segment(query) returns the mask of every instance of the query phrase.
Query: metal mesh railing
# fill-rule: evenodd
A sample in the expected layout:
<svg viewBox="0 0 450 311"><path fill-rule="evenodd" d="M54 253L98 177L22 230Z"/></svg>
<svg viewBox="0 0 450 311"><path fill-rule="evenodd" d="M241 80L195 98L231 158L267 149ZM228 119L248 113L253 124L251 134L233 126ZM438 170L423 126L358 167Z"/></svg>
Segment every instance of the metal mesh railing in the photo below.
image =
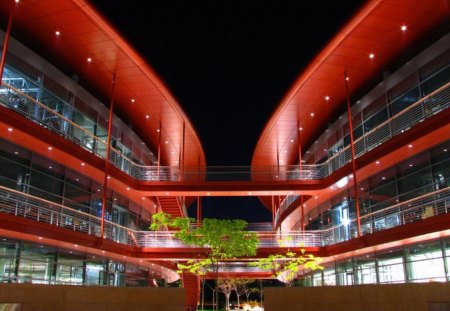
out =
<svg viewBox="0 0 450 311"><path fill-rule="evenodd" d="M70 230L76 231L99 237L101 218L52 202L2 186L0 186L0 213L5 213L25 218ZM364 235L440 215L450 213L450 188L448 187L383 209L361 217L361 233ZM260 242L259 247L315 247L330 245L352 239L357 236L357 230L356 219L344 224L324 230L306 231L301 232L297 231L285 232L261 231L257 232ZM109 221L104 221L104 238L126 245L148 248L174 248L187 247L181 241L175 238L173 232L165 231L141 231L133 230Z"/></svg>
<svg viewBox="0 0 450 311"><path fill-rule="evenodd" d="M118 168L138 180L153 181L194 181L205 179L210 181L243 180L263 180L267 181L284 180L318 180L324 178L351 161L351 154L350 145L321 164L315 165L301 165L246 167L186 167L154 166L144 166L134 162L115 148L111 148L109 161ZM106 155L106 142L61 114L19 90L3 82L0 89L0 104L13 110L25 117L58 134L98 156L104 159ZM366 133L355 141L355 151L357 158L393 137L409 129L416 124L448 108L450 101L450 82L416 102L370 131Z"/></svg>

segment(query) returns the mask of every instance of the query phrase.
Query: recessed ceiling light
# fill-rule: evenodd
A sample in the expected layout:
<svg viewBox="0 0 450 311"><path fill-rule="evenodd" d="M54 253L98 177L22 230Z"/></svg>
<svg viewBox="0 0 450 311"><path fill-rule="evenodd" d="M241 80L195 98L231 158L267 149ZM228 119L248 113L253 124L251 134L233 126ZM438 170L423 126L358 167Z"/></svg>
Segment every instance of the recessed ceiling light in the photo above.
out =
<svg viewBox="0 0 450 311"><path fill-rule="evenodd" d="M369 56L370 59L372 59L376 56L375 55L374 53L370 53Z"/></svg>
<svg viewBox="0 0 450 311"><path fill-rule="evenodd" d="M61 32L58 30L56 30L55 33L56 36L60 36Z"/></svg>
<svg viewBox="0 0 450 311"><path fill-rule="evenodd" d="M314 117L315 114L312 112L310 114L311 117Z"/></svg>
<svg viewBox="0 0 450 311"><path fill-rule="evenodd" d="M299 131L302 131L303 129L303 127L299 127Z"/></svg>
<svg viewBox="0 0 450 311"><path fill-rule="evenodd" d="M443 149L443 152L447 152L447 149Z"/></svg>
<svg viewBox="0 0 450 311"><path fill-rule="evenodd" d="M413 146L414 145L410 144L409 143L408 148L412 148Z"/></svg>
<svg viewBox="0 0 450 311"><path fill-rule="evenodd" d="M290 142L293 143L294 141L294 139L291 139Z"/></svg>
<svg viewBox="0 0 450 311"><path fill-rule="evenodd" d="M379 164L380 164L380 161L377 161L374 163Z"/></svg>
<svg viewBox="0 0 450 311"><path fill-rule="evenodd" d="M412 167L413 165L414 164L409 164L409 167Z"/></svg>
<svg viewBox="0 0 450 311"><path fill-rule="evenodd" d="M346 81L349 81L349 77L347 75L345 78Z"/></svg>
<svg viewBox="0 0 450 311"><path fill-rule="evenodd" d="M82 161L81 166L85 166L85 163L83 162Z"/></svg>
<svg viewBox="0 0 450 311"><path fill-rule="evenodd" d="M88 57L87 60L87 62L92 62L92 58L90 57Z"/></svg>
<svg viewBox="0 0 450 311"><path fill-rule="evenodd" d="M165 143L166 144L170 143L166 140Z"/></svg>
<svg viewBox="0 0 450 311"><path fill-rule="evenodd" d="M134 103L135 101L135 99L131 99L131 102Z"/></svg>
<svg viewBox="0 0 450 311"><path fill-rule="evenodd" d="M130 189L130 187L127 187L126 190L129 191Z"/></svg>
<svg viewBox="0 0 450 311"><path fill-rule="evenodd" d="M48 150L52 151L50 150L54 149L50 146L48 148Z"/></svg>
<svg viewBox="0 0 450 311"><path fill-rule="evenodd" d="M52 166L47 167L50 169L52 169Z"/></svg>
<svg viewBox="0 0 450 311"><path fill-rule="evenodd" d="M330 100L330 96L325 96L325 100L328 101Z"/></svg>
<svg viewBox="0 0 450 311"><path fill-rule="evenodd" d="M145 118L148 119L151 117L148 115L146 115Z"/></svg>
<svg viewBox="0 0 450 311"><path fill-rule="evenodd" d="M13 128L8 128L7 130L10 132L14 131L13 130Z"/></svg>
<svg viewBox="0 0 450 311"><path fill-rule="evenodd" d="M16 155L18 155L18 152L16 151L13 153Z"/></svg>
<svg viewBox="0 0 450 311"><path fill-rule="evenodd" d="M401 27L401 31L403 31L403 32L407 30L407 26L406 25L402 25Z"/></svg>

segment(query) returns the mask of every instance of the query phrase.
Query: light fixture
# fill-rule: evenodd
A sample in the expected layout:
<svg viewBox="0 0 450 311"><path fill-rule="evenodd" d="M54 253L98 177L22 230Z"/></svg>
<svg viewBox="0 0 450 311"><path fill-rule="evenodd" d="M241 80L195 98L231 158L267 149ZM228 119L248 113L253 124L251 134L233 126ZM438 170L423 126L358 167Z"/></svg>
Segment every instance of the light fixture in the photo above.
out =
<svg viewBox="0 0 450 311"><path fill-rule="evenodd" d="M302 131L303 129L303 127L299 127L299 131Z"/></svg>
<svg viewBox="0 0 450 311"><path fill-rule="evenodd" d="M134 103L135 101L134 97L132 100L131 98L131 102Z"/></svg>
<svg viewBox="0 0 450 311"><path fill-rule="evenodd" d="M374 59L375 55L374 53L370 53L369 56L370 59Z"/></svg>
<svg viewBox="0 0 450 311"><path fill-rule="evenodd" d="M380 161L377 161L374 163L379 164L380 164Z"/></svg>
<svg viewBox="0 0 450 311"><path fill-rule="evenodd" d="M126 190L129 191L130 189L130 187L127 187Z"/></svg>
<svg viewBox="0 0 450 311"><path fill-rule="evenodd" d="M409 143L408 148L412 148L413 146L414 145L410 144Z"/></svg>
<svg viewBox="0 0 450 311"><path fill-rule="evenodd" d="M81 166L85 166L85 163L83 162L82 161Z"/></svg>
<svg viewBox="0 0 450 311"><path fill-rule="evenodd" d="M8 128L7 130L10 132L14 131L13 130L13 128Z"/></svg>
<svg viewBox="0 0 450 311"><path fill-rule="evenodd" d="M170 143L166 140L165 143L166 144Z"/></svg>
<svg viewBox="0 0 450 311"><path fill-rule="evenodd" d="M151 117L148 115L146 115L145 118L148 119Z"/></svg>
<svg viewBox="0 0 450 311"><path fill-rule="evenodd" d="M48 148L48 150L52 151L50 150L54 149L50 146Z"/></svg>
<svg viewBox="0 0 450 311"><path fill-rule="evenodd" d="M330 96L325 96L325 100L328 101L330 100Z"/></svg>
<svg viewBox="0 0 450 311"><path fill-rule="evenodd" d="M401 31L404 32L407 30L407 26L406 25L402 25L401 27Z"/></svg>
<svg viewBox="0 0 450 311"><path fill-rule="evenodd" d="M312 112L310 114L311 117L314 117L315 114Z"/></svg>
<svg viewBox="0 0 450 311"><path fill-rule="evenodd" d="M60 36L61 32L58 30L56 30L55 33L56 36Z"/></svg>
<svg viewBox="0 0 450 311"><path fill-rule="evenodd" d="M92 62L92 58L90 57L88 57L87 60L87 62Z"/></svg>
<svg viewBox="0 0 450 311"><path fill-rule="evenodd" d="M339 188L341 188L345 187L348 183L348 178L349 177L345 176L342 178L338 181L337 181L335 185Z"/></svg>

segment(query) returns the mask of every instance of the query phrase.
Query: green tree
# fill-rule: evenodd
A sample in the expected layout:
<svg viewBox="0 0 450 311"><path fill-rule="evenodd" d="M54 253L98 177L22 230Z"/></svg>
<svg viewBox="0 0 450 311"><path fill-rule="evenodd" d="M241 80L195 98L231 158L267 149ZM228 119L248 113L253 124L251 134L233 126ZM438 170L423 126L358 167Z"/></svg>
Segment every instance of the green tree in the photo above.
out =
<svg viewBox="0 0 450 311"><path fill-rule="evenodd" d="M265 271L272 271L272 276L279 279L281 281L287 286L291 286L300 269L317 270L323 270L323 267L319 264L322 262L322 258L314 256L313 254L307 254L305 248L300 248L300 254L292 251L287 246L288 239L283 241L279 241L280 246L288 248L285 253L273 254L270 255L266 258L262 258L250 265L256 266Z"/></svg>
<svg viewBox="0 0 450 311"><path fill-rule="evenodd" d="M191 226L196 220L191 218L173 218L170 214L162 213L153 214L153 220L150 229L159 231L162 227L176 230L174 236L185 244L211 249L204 258L194 259L190 260L185 263L178 263L179 272L186 271L199 275L203 275L208 272L214 273L217 288L217 283L219 268L222 262L238 258L254 256L256 253L259 240L256 233L245 231L247 226L247 222L243 220L234 220L204 219L198 227Z"/></svg>

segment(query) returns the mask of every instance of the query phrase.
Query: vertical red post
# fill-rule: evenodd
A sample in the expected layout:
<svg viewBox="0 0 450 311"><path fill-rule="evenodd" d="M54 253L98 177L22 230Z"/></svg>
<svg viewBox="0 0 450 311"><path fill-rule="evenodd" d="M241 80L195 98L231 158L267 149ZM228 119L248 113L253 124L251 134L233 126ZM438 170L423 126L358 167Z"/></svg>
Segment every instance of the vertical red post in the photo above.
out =
<svg viewBox="0 0 450 311"><path fill-rule="evenodd" d="M6 54L8 50L8 48L10 36L12 25L13 18L15 6L14 0L10 0L11 3L7 27L3 43L3 47L0 62L0 86L1 84L1 78L2 80L5 64L6 58Z"/></svg>
<svg viewBox="0 0 450 311"><path fill-rule="evenodd" d="M104 180L103 185L102 208L100 229L99 246L102 245L104 237L104 227L107 201L108 179L110 162L111 142L112 127L113 119L114 92L115 91L116 77L115 72L112 79L111 95L109 111L108 124L108 128L106 145L105 168Z"/></svg>
<svg viewBox="0 0 450 311"><path fill-rule="evenodd" d="M158 145L157 162L157 176L158 180L161 180L160 175L160 171L161 151L161 147L162 131L162 127L161 120L159 124L158 141Z"/></svg>
<svg viewBox="0 0 450 311"><path fill-rule="evenodd" d="M299 121L297 125L298 131L298 147L299 159L299 163L300 177L302 177L302 152L301 137L301 133ZM301 211L301 231L304 231L304 224L305 226L304 217L304 198L303 193L300 197Z"/></svg>
<svg viewBox="0 0 450 311"><path fill-rule="evenodd" d="M356 174L355 148L354 143L353 130L352 117L350 99L348 81L349 79L346 70L344 73L344 77L346 94L347 110L349 129L351 152L352 168L353 178L354 196L356 213L357 221L357 229L358 237L361 236L361 228L360 211L359 207L358 186Z"/></svg>
<svg viewBox="0 0 450 311"><path fill-rule="evenodd" d="M272 228L275 229L275 204L274 197L272 194Z"/></svg>

